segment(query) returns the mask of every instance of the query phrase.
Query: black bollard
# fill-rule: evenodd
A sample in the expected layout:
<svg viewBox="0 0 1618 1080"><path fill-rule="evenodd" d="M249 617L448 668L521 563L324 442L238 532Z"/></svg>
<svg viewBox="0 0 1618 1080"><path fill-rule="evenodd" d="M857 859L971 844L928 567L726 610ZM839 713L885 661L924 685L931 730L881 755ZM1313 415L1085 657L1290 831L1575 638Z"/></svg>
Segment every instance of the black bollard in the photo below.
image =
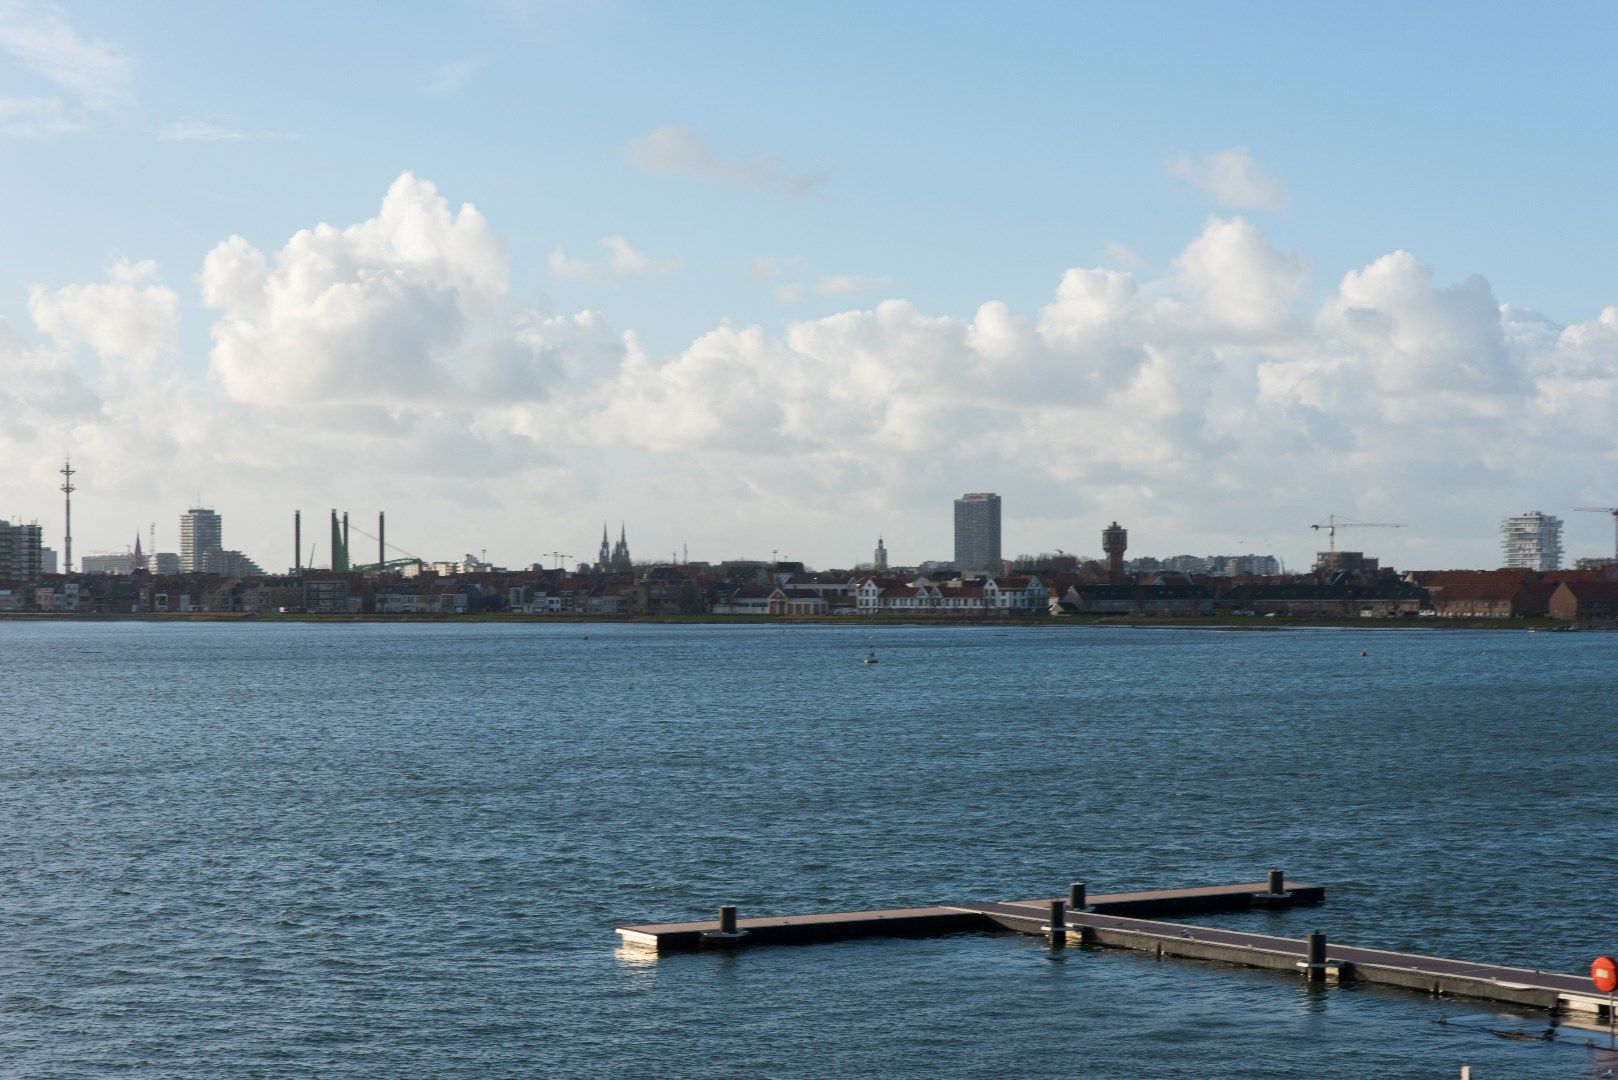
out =
<svg viewBox="0 0 1618 1080"><path fill-rule="evenodd" d="M1087 907L1086 883L1082 881L1077 881L1070 884L1067 905L1070 910L1081 911Z"/></svg>
<svg viewBox="0 0 1618 1080"><path fill-rule="evenodd" d="M737 930L737 908L732 905L725 905L718 908L719 918L719 933L724 934L735 934Z"/></svg>
<svg viewBox="0 0 1618 1080"><path fill-rule="evenodd" d="M1324 981L1326 976L1325 968L1326 960L1326 935L1318 930L1309 934L1307 938L1307 977L1312 981Z"/></svg>
<svg viewBox="0 0 1618 1080"><path fill-rule="evenodd" d="M1279 895L1285 892L1285 883L1284 874L1281 870L1275 869L1271 869L1268 873L1268 892L1272 895Z"/></svg>
<svg viewBox="0 0 1618 1080"><path fill-rule="evenodd" d="M1060 900L1052 900L1049 904L1047 939L1049 946L1054 949L1064 948L1066 944L1066 926L1064 912L1064 903Z"/></svg>

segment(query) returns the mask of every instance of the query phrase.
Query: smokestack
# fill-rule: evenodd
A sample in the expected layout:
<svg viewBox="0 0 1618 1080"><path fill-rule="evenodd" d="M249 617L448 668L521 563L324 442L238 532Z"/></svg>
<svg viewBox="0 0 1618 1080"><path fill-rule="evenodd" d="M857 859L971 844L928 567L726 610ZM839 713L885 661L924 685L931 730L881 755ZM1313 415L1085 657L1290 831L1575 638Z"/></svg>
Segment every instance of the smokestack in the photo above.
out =
<svg viewBox="0 0 1618 1080"><path fill-rule="evenodd" d="M301 574L302 565L301 556L301 510L295 510L294 521L294 574Z"/></svg>
<svg viewBox="0 0 1618 1080"><path fill-rule="evenodd" d="M344 554L345 570L349 568L349 562L351 558L350 534L349 523L349 514L345 510L342 515L342 544Z"/></svg>
<svg viewBox="0 0 1618 1080"><path fill-rule="evenodd" d="M379 567L387 562L385 535L385 511L379 511L378 518L378 561Z"/></svg>

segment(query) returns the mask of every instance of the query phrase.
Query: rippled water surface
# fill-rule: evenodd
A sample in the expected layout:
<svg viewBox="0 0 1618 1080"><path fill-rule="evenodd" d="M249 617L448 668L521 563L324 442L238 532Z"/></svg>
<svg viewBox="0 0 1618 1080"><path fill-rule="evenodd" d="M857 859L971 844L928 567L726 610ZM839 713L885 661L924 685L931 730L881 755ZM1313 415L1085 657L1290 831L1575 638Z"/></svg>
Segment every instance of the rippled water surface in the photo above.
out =
<svg viewBox="0 0 1618 1080"><path fill-rule="evenodd" d="M977 935L678 956L648 964L615 952L614 924L704 916L723 901L760 914L1058 894L1075 877L1096 891L1258 879L1271 864L1330 889L1325 908L1224 917L1222 923L1299 936L1316 927L1345 942L1575 971L1618 944L1616 635L1497 632L1182 632L1043 627L995 629L425 625L211 625L0 623L0 1072L6 1075L289 1076L1457 1076L1600 1076L1618 1062L1569 1030L1554 1044L1507 1042L1487 1028L1540 1030L1543 1017L1372 989L1309 989L1276 974L1077 949L1052 957L1031 938Z"/></svg>

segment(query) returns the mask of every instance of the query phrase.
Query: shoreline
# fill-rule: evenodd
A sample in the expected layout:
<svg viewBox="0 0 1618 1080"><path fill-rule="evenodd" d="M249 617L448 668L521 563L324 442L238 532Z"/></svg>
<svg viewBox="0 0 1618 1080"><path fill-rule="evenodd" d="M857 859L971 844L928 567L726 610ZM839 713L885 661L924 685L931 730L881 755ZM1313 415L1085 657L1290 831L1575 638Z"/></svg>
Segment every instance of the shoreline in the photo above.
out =
<svg viewBox="0 0 1618 1080"><path fill-rule="evenodd" d="M1328 618L1229 616L1180 617L1097 615L967 617L877 616L489 614L261 614L224 612L145 613L2 612L0 621L105 623L112 622L281 624L286 623L362 623L462 625L518 624L587 625L610 624L657 625L759 625L789 627L886 626L1007 628L1012 627L1166 629L1209 629L1260 632L1296 629L1566 631L1590 632L1593 628L1546 618Z"/></svg>

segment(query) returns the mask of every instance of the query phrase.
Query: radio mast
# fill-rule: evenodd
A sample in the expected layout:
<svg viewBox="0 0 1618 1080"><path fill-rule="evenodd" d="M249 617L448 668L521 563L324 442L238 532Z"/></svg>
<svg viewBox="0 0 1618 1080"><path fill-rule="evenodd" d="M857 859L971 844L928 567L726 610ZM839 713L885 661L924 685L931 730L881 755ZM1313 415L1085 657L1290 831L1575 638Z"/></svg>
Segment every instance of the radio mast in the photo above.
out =
<svg viewBox="0 0 1618 1080"><path fill-rule="evenodd" d="M71 499L71 495L76 489L72 482L72 477L76 471L71 465L70 456L65 459L63 468L59 472L65 478L59 490L64 493L65 503L64 574L71 574L72 568Z"/></svg>

